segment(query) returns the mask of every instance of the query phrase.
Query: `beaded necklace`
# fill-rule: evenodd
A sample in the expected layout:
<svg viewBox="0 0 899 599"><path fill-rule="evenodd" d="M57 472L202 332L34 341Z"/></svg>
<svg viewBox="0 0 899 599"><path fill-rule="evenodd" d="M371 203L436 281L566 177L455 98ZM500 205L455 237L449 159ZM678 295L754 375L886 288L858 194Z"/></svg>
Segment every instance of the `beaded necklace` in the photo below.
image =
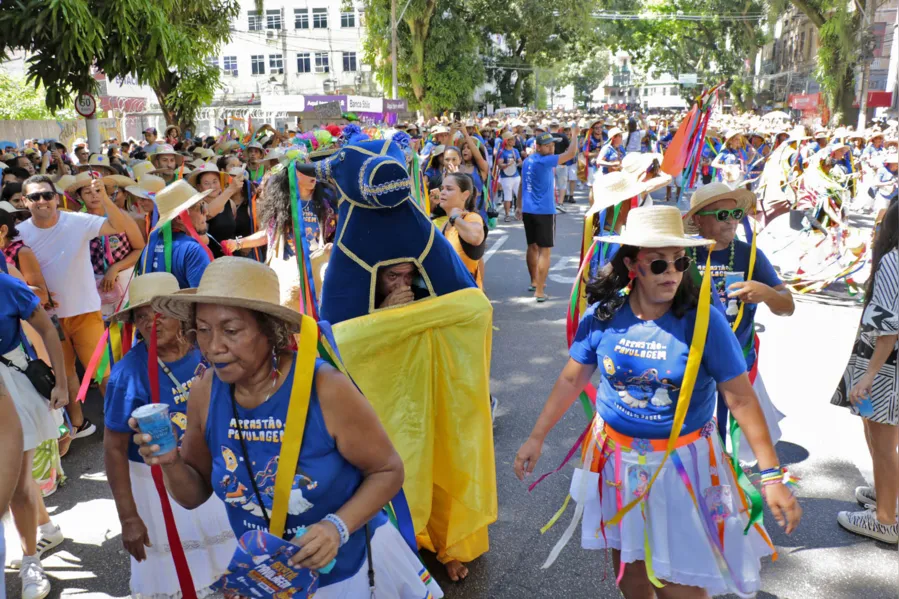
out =
<svg viewBox="0 0 899 599"><path fill-rule="evenodd" d="M727 268L727 272L733 272L735 257L735 243L736 242L732 241L729 246L729 258ZM697 265L699 268L699 263L697 260L697 254L695 248L691 248L689 252L691 258Z"/></svg>

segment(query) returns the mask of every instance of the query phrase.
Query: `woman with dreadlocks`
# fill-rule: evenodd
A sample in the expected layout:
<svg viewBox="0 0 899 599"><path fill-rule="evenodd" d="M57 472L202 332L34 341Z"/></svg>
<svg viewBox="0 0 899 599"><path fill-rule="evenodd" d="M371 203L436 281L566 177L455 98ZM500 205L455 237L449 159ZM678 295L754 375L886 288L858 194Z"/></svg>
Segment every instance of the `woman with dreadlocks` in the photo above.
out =
<svg viewBox="0 0 899 599"><path fill-rule="evenodd" d="M297 186L295 199L291 191L289 172L292 163L284 167L278 167L266 182L257 207L260 230L250 236L224 242L231 251L266 246L266 262L279 276L282 305L295 309L300 299L300 276L297 259L297 243L294 231L294 216L290 205L295 204L297 211L296 215L308 243L316 292L320 295L324 270L330 256L330 250L336 230L337 193L332 186L297 172L296 177ZM334 153L336 147L319 150L307 155L309 161L321 160Z"/></svg>

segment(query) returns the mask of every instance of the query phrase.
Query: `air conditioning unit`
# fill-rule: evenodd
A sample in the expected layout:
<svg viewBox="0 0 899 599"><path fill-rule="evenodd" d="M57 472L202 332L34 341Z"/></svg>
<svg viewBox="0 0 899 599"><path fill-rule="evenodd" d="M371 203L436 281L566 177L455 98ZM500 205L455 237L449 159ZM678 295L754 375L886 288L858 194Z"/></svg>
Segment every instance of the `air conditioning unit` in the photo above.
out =
<svg viewBox="0 0 899 599"><path fill-rule="evenodd" d="M266 38L269 39L275 39L277 36L277 32L274 30L266 30Z"/></svg>

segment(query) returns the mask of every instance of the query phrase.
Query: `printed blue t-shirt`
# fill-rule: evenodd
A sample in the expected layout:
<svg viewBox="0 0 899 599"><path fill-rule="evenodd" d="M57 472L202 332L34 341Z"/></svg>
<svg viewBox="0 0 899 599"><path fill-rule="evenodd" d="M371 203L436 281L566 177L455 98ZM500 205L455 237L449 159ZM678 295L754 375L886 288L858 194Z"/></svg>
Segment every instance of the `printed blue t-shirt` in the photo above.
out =
<svg viewBox="0 0 899 599"><path fill-rule="evenodd" d="M547 155L533 154L524 161L522 169L522 203L523 213L534 214L555 214L554 168L558 165L558 155Z"/></svg>
<svg viewBox="0 0 899 599"><path fill-rule="evenodd" d="M724 307L726 317L731 326L735 321L741 302L735 298L728 298L725 288L725 273L729 270L730 256L730 248L712 252L711 262L712 266L712 286L718 293L719 300ZM746 304L740 324L736 332L736 336L741 348L747 348L746 361L747 370L751 369L756 359L756 353L752 341L754 333L754 318L758 304ZM756 260L753 272L752 280L760 282L773 288L781 285L782 281L763 252L757 248ZM743 241L734 239L734 250L733 272L742 272L744 277L748 271L751 246ZM707 248L699 247L696 253L696 262L701 274L704 273L707 256Z"/></svg>
<svg viewBox="0 0 899 599"><path fill-rule="evenodd" d="M600 321L595 315L597 305L591 306L581 321L569 352L571 357L580 364L597 366L602 376L597 392L597 409L600 415L614 430L631 437L649 439L666 439L670 435L685 369L696 316L695 310L689 312L682 318L677 318L670 312L655 321L643 321L636 318L627 301L608 322ZM716 310L711 310L706 344L687 415L681 435L701 428L712 419L716 406L717 392L716 385L732 379L747 371L740 348L723 315Z"/></svg>
<svg viewBox="0 0 899 599"><path fill-rule="evenodd" d="M172 238L171 265L172 273L178 281L181 289L198 287L202 276L210 262L209 256L199 242L188 235L180 232L173 232ZM138 262L138 266L141 275L155 272L165 272L164 242L159 230L151 234ZM146 255L148 251L153 251L152 257Z"/></svg>
<svg viewBox="0 0 899 599"><path fill-rule="evenodd" d="M20 320L29 320L39 305L39 298L25 283L8 274L0 274L0 356L18 347L22 342ZM4 260L1 256L0 260Z"/></svg>
<svg viewBox="0 0 899 599"><path fill-rule="evenodd" d="M625 149L623 147L615 148L611 143L607 143L600 149L599 159L608 162L613 162L622 160L626 153ZM611 172L607 166L601 166L601 172L605 174Z"/></svg>
<svg viewBox="0 0 899 599"><path fill-rule="evenodd" d="M133 433L127 422L133 411L139 407L152 403L150 392L148 369L148 347L142 342L137 344L120 360L113 365L108 382L104 401L105 425L110 430L121 433ZM160 403L168 404L170 418L175 425L179 447L186 428L187 401L190 389L195 378L199 373L198 368L203 357L198 349L193 348L180 360L165 363L174 378L178 380L179 388L158 364ZM131 462L145 463L138 451L138 446L129 438L128 458Z"/></svg>
<svg viewBox="0 0 899 599"><path fill-rule="evenodd" d="M498 155L498 161L512 161L516 163L520 158L520 154L518 150L514 148L503 148ZM519 173L517 169L513 174L507 174L503 168L500 168L500 178L511 178L518 177Z"/></svg>

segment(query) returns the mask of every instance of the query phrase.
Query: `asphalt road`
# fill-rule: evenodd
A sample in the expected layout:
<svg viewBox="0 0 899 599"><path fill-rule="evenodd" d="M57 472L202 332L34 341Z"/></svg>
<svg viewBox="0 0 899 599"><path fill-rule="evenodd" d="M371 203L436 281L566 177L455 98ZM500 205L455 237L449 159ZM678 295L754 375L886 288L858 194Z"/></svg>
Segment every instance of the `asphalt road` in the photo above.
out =
<svg viewBox="0 0 899 599"><path fill-rule="evenodd" d="M471 574L462 584L452 584L430 555L424 558L450 599L545 597L618 597L611 566L604 553L581 550L575 537L552 568L541 571L541 565L574 513L571 507L554 528L541 536L540 529L563 503L570 481L570 467L547 480L530 494L511 472L513 456L528 434L566 358L565 323L567 299L576 270L585 197L579 193L579 206L557 219L557 235L548 287L549 301L539 306L528 293L524 234L521 223L502 224L490 234L485 289L494 306L494 341L491 388L499 400L495 433L500 518L491 528L491 550L470 566ZM836 525L837 511L856 508L852 490L871 478L871 467L859 420L828 402L845 365L859 317L859 305L837 291L798 300L796 313L790 318L775 317L762 308L756 317L761 329L761 371L772 399L787 416L781 424L785 436L777 448L782 460L801 476L800 499L805 512L801 527L790 537L768 526L781 557L777 562L764 562L762 598L896 599L899 586L899 553L893 548L849 534ZM121 546L119 524L103 470L102 441L99 434L76 442L63 464L70 481L46 502L54 518L68 536L66 542L43 560L54 586L50 597L115 598L128 596L129 560ZM586 425L584 413L575 405L548 438L538 471L555 468ZM18 539L10 522L6 529L7 560L18 557ZM19 597L19 577L7 569L6 580L8 597ZM87 412L94 422L102 422L99 397L88 401Z"/></svg>

